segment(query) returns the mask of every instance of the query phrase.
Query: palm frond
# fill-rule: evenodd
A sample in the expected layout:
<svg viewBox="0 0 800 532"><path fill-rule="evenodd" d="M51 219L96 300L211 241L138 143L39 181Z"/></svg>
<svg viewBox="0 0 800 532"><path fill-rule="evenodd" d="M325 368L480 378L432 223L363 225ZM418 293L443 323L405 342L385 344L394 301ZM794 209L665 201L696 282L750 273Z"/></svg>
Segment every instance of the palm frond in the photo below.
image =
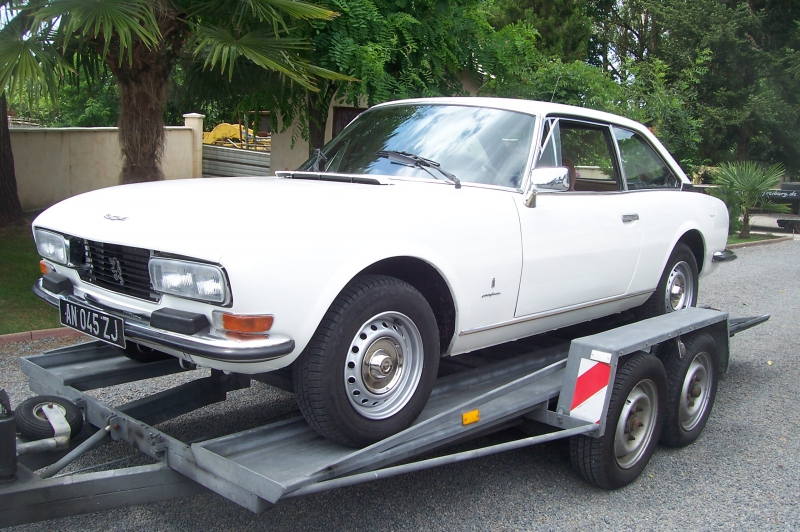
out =
<svg viewBox="0 0 800 532"><path fill-rule="evenodd" d="M236 36L228 29L215 26L197 26L195 28L195 55L205 54L204 68L215 68L218 64L223 72L227 69L229 79L231 79L236 61L242 58L246 59L263 68L278 71L286 75L294 81L309 89L314 91L314 84L308 72L308 63L293 52L306 50L311 46L305 39L285 38L276 38L269 30L259 29Z"/></svg>
<svg viewBox="0 0 800 532"><path fill-rule="evenodd" d="M33 100L43 96L51 101L53 105L57 105L56 93L59 79L72 68L62 57L52 43L52 26L47 24L31 26L32 19L25 14L20 14L13 18L0 32L0 89L5 90L22 98L24 91L28 92L29 97Z"/></svg>
<svg viewBox="0 0 800 532"><path fill-rule="evenodd" d="M96 39L102 34L104 48L102 55L107 56L111 42L115 38L119 40L121 61L126 50L129 62L131 58L131 45L136 37L147 47L154 47L160 38L160 33L154 11L154 3L147 0L53 0L37 11L37 21L60 18L67 34L75 33Z"/></svg>
<svg viewBox="0 0 800 532"><path fill-rule="evenodd" d="M779 163L765 169L756 163L749 161L744 162L724 163L719 166L713 179L714 183L723 188L728 196L733 198L746 211L757 209L766 212L787 212L787 205L777 204L765 197L764 193L778 186L785 171L783 166Z"/></svg>

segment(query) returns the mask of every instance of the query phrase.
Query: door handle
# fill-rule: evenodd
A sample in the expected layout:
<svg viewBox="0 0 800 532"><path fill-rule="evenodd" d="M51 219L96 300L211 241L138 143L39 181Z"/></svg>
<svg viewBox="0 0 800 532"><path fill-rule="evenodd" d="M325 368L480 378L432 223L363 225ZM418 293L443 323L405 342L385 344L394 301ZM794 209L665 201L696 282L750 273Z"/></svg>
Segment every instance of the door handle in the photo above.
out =
<svg viewBox="0 0 800 532"><path fill-rule="evenodd" d="M622 215L622 222L624 223L628 223L639 220L639 215L637 214L626 214Z"/></svg>

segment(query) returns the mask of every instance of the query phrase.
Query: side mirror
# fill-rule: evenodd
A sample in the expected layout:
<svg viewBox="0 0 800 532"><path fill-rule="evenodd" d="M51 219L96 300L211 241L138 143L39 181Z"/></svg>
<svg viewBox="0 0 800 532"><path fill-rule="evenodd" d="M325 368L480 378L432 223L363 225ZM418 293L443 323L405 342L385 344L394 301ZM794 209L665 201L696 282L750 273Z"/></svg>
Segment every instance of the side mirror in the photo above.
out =
<svg viewBox="0 0 800 532"><path fill-rule="evenodd" d="M570 190L570 170L566 167L550 167L548 168L535 168L531 173L531 184L539 190L566 191Z"/></svg>
<svg viewBox="0 0 800 532"><path fill-rule="evenodd" d="M531 185L524 199L524 205L529 208L536 208L537 190L566 191L570 190L570 170L566 167L549 167L547 168L535 168L531 173Z"/></svg>

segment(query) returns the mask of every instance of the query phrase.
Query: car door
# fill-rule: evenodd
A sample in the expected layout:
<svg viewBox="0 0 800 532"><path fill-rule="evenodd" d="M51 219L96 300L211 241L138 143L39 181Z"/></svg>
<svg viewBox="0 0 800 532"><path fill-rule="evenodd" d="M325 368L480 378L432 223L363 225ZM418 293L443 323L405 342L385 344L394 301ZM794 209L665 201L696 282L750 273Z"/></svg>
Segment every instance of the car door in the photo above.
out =
<svg viewBox="0 0 800 532"><path fill-rule="evenodd" d="M611 129L607 124L563 118L549 118L543 129L542 154L536 166L561 166L570 169L570 191L539 191L534 207L527 207L521 197L517 203L521 226L523 255L522 275L516 310L517 317L541 313L552 313L624 296L635 272L642 244L642 233L636 210L625 192L624 181L619 167L616 148Z"/></svg>

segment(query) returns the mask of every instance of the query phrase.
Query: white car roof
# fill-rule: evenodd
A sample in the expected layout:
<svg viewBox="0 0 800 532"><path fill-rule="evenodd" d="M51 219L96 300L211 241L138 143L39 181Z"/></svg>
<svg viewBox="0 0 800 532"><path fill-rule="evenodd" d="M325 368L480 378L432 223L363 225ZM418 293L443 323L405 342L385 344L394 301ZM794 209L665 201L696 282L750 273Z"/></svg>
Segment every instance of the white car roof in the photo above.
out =
<svg viewBox="0 0 800 532"><path fill-rule="evenodd" d="M378 104L372 108L397 105L420 104L442 104L492 108L526 113L542 117L552 115L591 119L608 123L634 130L649 139L658 152L668 161L681 180L686 183L690 181L679 165L669 152L650 130L642 124L621 116L601 111L575 106L531 100L483 97L439 97L435 98L426 98L399 100Z"/></svg>
<svg viewBox="0 0 800 532"><path fill-rule="evenodd" d="M618 115L582 107L531 100L485 97L438 97L434 98L426 98L399 100L382 103L373 107L382 107L395 105L416 104L443 104L493 108L521 112L540 116L555 115L560 115L576 117L583 117L608 122L640 131L646 128L639 123Z"/></svg>

